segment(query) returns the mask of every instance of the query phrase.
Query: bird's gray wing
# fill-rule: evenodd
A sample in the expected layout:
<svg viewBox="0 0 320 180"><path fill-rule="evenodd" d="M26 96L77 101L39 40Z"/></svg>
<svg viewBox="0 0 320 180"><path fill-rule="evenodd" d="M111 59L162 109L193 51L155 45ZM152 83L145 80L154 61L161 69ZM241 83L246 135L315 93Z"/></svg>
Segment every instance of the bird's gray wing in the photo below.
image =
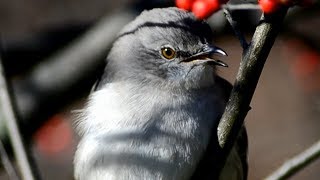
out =
<svg viewBox="0 0 320 180"><path fill-rule="evenodd" d="M235 179L240 180L246 180L248 171L247 156L247 152L248 142L246 130L244 125L234 145L226 162L226 164L220 175L220 179L226 179L231 180ZM191 180L196 180L200 179L205 180L209 180L219 179L219 172L218 174L219 169L216 162L219 160L219 150L220 148L218 142L217 131L217 127L218 123L214 125L209 144L192 177ZM227 102L232 88L232 86L229 82L222 78L216 75L216 85L220 86L224 91L219 94L224 97L225 103Z"/></svg>

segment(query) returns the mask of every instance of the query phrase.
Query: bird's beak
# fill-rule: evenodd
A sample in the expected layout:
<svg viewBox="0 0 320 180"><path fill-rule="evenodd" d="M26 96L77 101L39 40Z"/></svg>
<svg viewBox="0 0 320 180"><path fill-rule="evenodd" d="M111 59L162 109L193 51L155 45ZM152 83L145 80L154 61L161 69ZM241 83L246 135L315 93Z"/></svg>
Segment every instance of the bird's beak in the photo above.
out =
<svg viewBox="0 0 320 180"><path fill-rule="evenodd" d="M222 61L213 58L213 55L218 55L227 56L227 53L223 50L220 48L210 45L205 45L200 52L197 53L187 58L182 60L181 62L189 62L198 61L205 62L209 64L221 66L226 67L228 67L228 65Z"/></svg>

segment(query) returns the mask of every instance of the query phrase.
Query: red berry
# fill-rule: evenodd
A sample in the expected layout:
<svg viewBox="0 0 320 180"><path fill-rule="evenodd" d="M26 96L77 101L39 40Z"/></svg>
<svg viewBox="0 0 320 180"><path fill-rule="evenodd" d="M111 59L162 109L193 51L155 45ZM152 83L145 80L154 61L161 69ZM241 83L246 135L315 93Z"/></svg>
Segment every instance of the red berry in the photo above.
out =
<svg viewBox="0 0 320 180"><path fill-rule="evenodd" d="M208 5L208 9L213 10L215 10L211 13L213 13L218 10L220 9L220 5L222 4L222 1L226 1L227 2L226 0L202 0Z"/></svg>
<svg viewBox="0 0 320 180"><path fill-rule="evenodd" d="M53 155L59 153L61 153L71 146L72 140L72 128L70 125L62 115L56 115L52 117L34 134L36 148L37 147L42 153L44 153L47 155Z"/></svg>
<svg viewBox="0 0 320 180"><path fill-rule="evenodd" d="M270 13L274 12L280 8L280 2L277 0L259 0L259 4L261 8L264 13Z"/></svg>
<svg viewBox="0 0 320 180"><path fill-rule="evenodd" d="M193 3L192 10L192 11L198 19L204 19L208 17L215 12L220 9L220 4L219 0L197 0L197 1Z"/></svg>
<svg viewBox="0 0 320 180"><path fill-rule="evenodd" d="M176 6L179 8L186 10L191 10L192 6L194 2L194 0L176 0L175 3L176 1Z"/></svg>

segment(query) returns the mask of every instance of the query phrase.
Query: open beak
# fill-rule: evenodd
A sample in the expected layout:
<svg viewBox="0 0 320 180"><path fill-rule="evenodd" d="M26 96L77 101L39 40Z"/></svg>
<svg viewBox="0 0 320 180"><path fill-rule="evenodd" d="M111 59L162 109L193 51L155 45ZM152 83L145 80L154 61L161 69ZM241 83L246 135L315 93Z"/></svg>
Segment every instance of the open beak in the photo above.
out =
<svg viewBox="0 0 320 180"><path fill-rule="evenodd" d="M200 52L188 57L187 58L182 60L181 62L187 62L198 61L205 62L212 65L216 65L226 67L228 67L228 65L222 61L220 60L215 59L211 56L218 54L216 55L227 56L227 53L223 50L220 48L210 45L205 45L201 51Z"/></svg>

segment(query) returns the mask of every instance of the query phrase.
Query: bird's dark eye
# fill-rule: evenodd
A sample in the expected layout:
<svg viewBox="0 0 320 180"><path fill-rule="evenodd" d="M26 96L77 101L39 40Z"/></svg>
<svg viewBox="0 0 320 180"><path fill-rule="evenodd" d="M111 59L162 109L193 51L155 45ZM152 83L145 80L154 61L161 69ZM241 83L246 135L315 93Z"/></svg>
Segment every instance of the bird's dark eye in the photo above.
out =
<svg viewBox="0 0 320 180"><path fill-rule="evenodd" d="M161 53L163 57L169 60L173 59L174 58L176 54L175 50L169 47L162 47L161 49Z"/></svg>

